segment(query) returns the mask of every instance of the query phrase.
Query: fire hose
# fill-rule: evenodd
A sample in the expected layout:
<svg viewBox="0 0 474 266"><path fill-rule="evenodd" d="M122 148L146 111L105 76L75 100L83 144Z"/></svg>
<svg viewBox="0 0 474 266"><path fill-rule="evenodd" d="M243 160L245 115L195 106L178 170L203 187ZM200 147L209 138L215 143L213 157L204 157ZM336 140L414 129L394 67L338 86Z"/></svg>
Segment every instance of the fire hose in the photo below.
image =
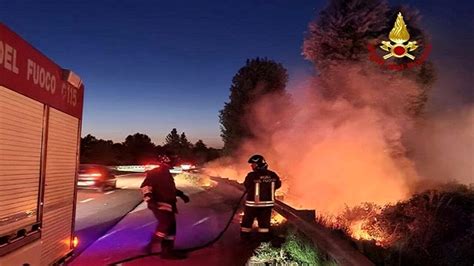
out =
<svg viewBox="0 0 474 266"><path fill-rule="evenodd" d="M194 251L205 248L210 246L216 242L222 237L229 227L232 222L235 215L239 209L241 204L242 199L243 199L247 192L245 191L240 198L235 206L233 207L231 215L226 224L224 228L219 233L217 236L206 243L193 247L182 249L178 249L175 251L187 253ZM147 257L152 256L160 255L162 253L160 252L152 252L154 253L142 254L131 257L109 264L110 265L119 265L123 263L132 261L138 259Z"/></svg>

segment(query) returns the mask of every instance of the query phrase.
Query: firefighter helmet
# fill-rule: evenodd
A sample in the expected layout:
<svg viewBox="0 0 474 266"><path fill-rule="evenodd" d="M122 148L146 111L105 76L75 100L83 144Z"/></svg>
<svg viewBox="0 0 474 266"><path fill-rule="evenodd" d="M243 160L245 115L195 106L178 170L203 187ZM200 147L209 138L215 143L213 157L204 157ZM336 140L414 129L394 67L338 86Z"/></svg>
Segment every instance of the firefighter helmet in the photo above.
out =
<svg viewBox="0 0 474 266"><path fill-rule="evenodd" d="M258 168L266 168L268 165L263 156L258 154L251 156L248 161L248 163L252 164L256 164Z"/></svg>

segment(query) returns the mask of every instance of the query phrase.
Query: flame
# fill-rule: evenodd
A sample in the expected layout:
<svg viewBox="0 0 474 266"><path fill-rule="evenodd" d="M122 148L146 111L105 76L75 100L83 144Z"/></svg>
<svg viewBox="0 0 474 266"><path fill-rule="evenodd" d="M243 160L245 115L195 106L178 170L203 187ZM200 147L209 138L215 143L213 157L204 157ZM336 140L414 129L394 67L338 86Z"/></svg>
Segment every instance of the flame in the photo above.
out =
<svg viewBox="0 0 474 266"><path fill-rule="evenodd" d="M212 180L207 176L201 176L201 178L199 180L199 185L206 188L210 188L215 186L216 184L216 182Z"/></svg>
<svg viewBox="0 0 474 266"><path fill-rule="evenodd" d="M274 211L272 211L271 221L271 226L277 226L283 224L287 221L287 219L278 213ZM242 222L242 219L244 215L244 211L243 210L237 214L237 216L236 220L240 223ZM258 223L256 218L253 223L253 227L258 227Z"/></svg>
<svg viewBox="0 0 474 266"><path fill-rule="evenodd" d="M362 221L358 221L352 224L350 229L352 237L358 240L374 240L374 237L370 235L370 233L363 229L363 226L365 221L361 220Z"/></svg>
<svg viewBox="0 0 474 266"><path fill-rule="evenodd" d="M409 32L408 32L402 15L401 12L399 12L395 23L394 26L389 35L389 39L393 42L396 43L401 44L409 40L410 38Z"/></svg>
<svg viewBox="0 0 474 266"><path fill-rule="evenodd" d="M232 156L221 158L205 165L206 174L228 178L242 182L251 169L247 163L248 158L255 153L263 154L271 169L280 175L282 186L277 192L284 193L283 201L295 208L315 209L321 214L336 215L343 211L346 206L351 207L367 202L383 205L405 199L409 194L408 182L419 178L411 160L403 156L392 156L396 152L404 153L404 147L400 137L413 126L411 120L405 116L403 109L409 97L416 94L417 85L412 81L407 79L387 80L385 75L378 73L367 76L359 65L346 64L333 67L330 82L336 82L327 86L342 87L362 103L367 103L367 107L361 108L342 98L334 101L325 100L311 86L305 83L293 89L293 104L288 104L288 99L277 94L268 95L249 107L249 123L255 138L244 140ZM400 91L400 87L407 88Z"/></svg>
<svg viewBox="0 0 474 266"><path fill-rule="evenodd" d="M271 223L272 226L277 226L282 224L286 222L288 220L277 212L272 212Z"/></svg>
<svg viewBox="0 0 474 266"><path fill-rule="evenodd" d="M389 237L382 234L380 232L376 233L372 232L366 228L366 225L368 221L364 219L360 220L359 220L352 222L353 223L349 226L349 230L351 237L357 240L374 241L376 245L384 247L390 246L390 242Z"/></svg>
<svg viewBox="0 0 474 266"><path fill-rule="evenodd" d="M250 170L246 163L245 165L246 160L242 163L231 158L221 158L214 161L208 163L204 169L204 174L211 176L217 176L231 179L242 183L244 181L245 177Z"/></svg>

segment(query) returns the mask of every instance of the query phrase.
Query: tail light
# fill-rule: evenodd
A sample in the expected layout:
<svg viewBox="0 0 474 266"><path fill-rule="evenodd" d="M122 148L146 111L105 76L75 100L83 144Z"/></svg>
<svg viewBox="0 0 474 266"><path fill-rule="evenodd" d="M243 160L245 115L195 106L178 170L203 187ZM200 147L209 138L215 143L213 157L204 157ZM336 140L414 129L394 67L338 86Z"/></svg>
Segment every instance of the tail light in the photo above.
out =
<svg viewBox="0 0 474 266"><path fill-rule="evenodd" d="M77 236L76 235L73 239L73 248L76 248L78 246L79 242L79 240Z"/></svg>

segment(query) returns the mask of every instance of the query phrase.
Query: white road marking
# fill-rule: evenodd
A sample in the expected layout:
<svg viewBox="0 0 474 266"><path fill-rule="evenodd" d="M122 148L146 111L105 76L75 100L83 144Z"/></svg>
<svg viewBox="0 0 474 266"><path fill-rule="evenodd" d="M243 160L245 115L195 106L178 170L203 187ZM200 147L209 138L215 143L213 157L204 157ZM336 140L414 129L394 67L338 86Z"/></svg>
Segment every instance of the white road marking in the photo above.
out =
<svg viewBox="0 0 474 266"><path fill-rule="evenodd" d="M209 218L210 217L206 217L202 219L192 225L193 226L199 225L200 224L208 220Z"/></svg>
<svg viewBox="0 0 474 266"><path fill-rule="evenodd" d="M84 203L94 200L94 198L90 198L80 201L80 203Z"/></svg>
<svg viewBox="0 0 474 266"><path fill-rule="evenodd" d="M157 222L152 221L154 222L150 222L145 224L141 226L136 228L137 229L143 228L156 223Z"/></svg>
<svg viewBox="0 0 474 266"><path fill-rule="evenodd" d="M108 195L114 193L116 191L111 191L104 193L104 194Z"/></svg>
<svg viewBox="0 0 474 266"><path fill-rule="evenodd" d="M104 235L97 240L100 240L106 238L106 237L111 235L121 230L116 230L114 231L113 231L105 235Z"/></svg>

